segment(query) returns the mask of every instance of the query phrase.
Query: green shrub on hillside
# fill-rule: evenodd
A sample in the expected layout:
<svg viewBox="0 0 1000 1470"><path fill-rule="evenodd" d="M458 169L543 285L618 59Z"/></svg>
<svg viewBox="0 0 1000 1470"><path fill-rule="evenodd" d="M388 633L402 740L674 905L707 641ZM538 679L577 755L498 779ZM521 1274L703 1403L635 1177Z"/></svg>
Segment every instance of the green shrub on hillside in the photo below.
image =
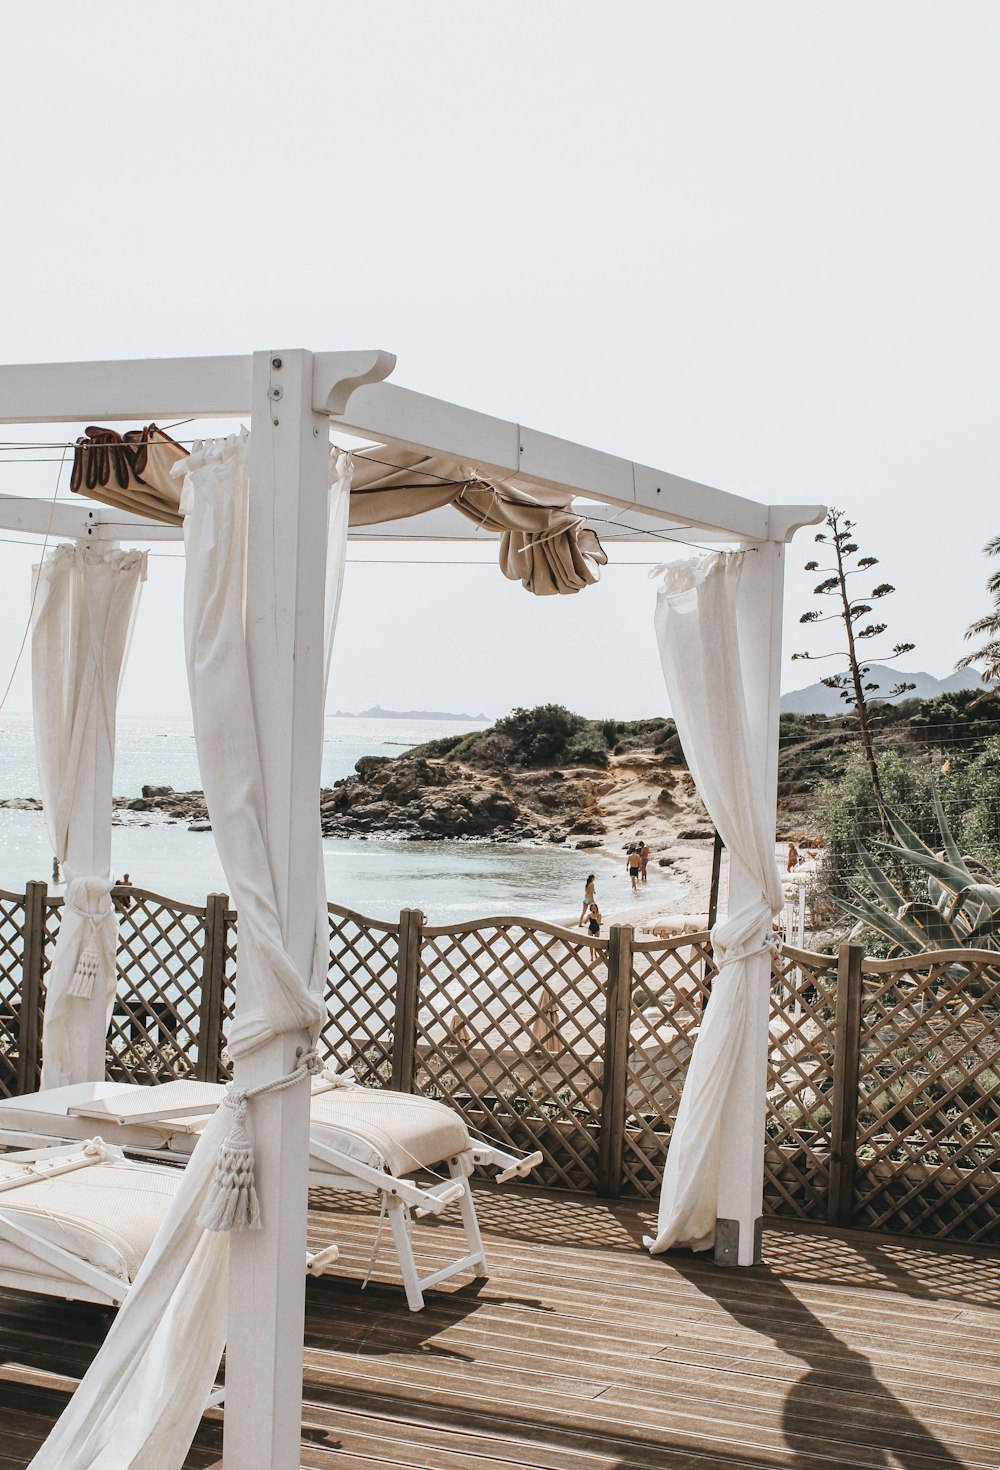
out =
<svg viewBox="0 0 1000 1470"><path fill-rule="evenodd" d="M912 703L907 723L911 736L924 743L945 750L969 751L970 747L1000 734L1000 698L983 699L982 689L967 689L941 695L931 699Z"/></svg>
<svg viewBox="0 0 1000 1470"><path fill-rule="evenodd" d="M518 707L509 715L497 721L493 728L496 733L506 738L509 743L511 763L526 767L558 764L566 761L569 746L575 736L587 727L588 721L558 704L547 704L529 709Z"/></svg>
<svg viewBox="0 0 1000 1470"><path fill-rule="evenodd" d="M484 731L446 736L420 744L406 752L408 756L445 758L494 768L575 765L607 766L609 755L651 750L666 763L686 765L674 721L660 716L631 722L611 719L589 720L554 703L528 709L519 707Z"/></svg>
<svg viewBox="0 0 1000 1470"><path fill-rule="evenodd" d="M599 727L579 731L568 743L565 753L565 759L568 764L607 766L609 753L606 740Z"/></svg>

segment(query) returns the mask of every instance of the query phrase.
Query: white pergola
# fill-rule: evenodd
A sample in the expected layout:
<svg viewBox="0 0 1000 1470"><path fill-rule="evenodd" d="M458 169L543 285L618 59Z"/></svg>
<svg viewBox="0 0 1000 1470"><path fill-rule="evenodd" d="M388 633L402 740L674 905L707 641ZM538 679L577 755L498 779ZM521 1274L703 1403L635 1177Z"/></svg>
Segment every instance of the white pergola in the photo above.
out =
<svg viewBox="0 0 1000 1470"><path fill-rule="evenodd" d="M393 448L417 449L474 467L483 478L570 492L581 515L591 511L604 544L665 538L756 549L766 563L768 595L757 606L745 675L767 695L767 793L772 813L776 800L784 546L799 528L823 517L821 505L765 505L386 382L396 359L381 351L315 353L274 348L251 355L0 367L0 419L4 424L145 422L167 418L246 418L270 432L252 435L246 626L259 686L252 689L259 728L269 843L287 927L284 946L303 974L309 974L319 878L318 806L323 734L324 595L329 446L341 432ZM263 1227L232 1237L225 1461L234 1470L291 1470L299 1465L304 1307L303 1246L306 1224L308 1156L308 1088L292 1088L261 1100L255 1112L257 1175ZM761 1211L769 992L767 955L761 955L749 1037L727 1097L723 1122L717 1257L745 1266L755 1260ZM81 500L70 503L0 496L0 525L9 531L104 542L181 540L180 529ZM350 538L407 541L494 540L448 506L413 519L353 530ZM283 1035L240 1064L238 1082L250 1087L291 1071L305 1033ZM735 858L731 863L730 903L738 903L748 880ZM103 1032L92 1040L103 1059Z"/></svg>

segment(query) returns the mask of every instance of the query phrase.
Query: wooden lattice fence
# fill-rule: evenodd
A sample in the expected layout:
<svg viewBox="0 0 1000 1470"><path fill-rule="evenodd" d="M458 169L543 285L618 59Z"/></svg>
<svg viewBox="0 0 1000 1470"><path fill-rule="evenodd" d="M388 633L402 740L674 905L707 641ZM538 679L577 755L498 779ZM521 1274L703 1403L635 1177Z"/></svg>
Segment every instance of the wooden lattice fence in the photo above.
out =
<svg viewBox="0 0 1000 1470"><path fill-rule="evenodd" d="M715 974L707 933L666 940L638 936L626 925L599 939L519 916L429 927L418 910L403 910L397 922L378 921L330 904L326 1046L365 1083L446 1098L479 1134L544 1154L536 1181L577 1190L655 1198L692 1047ZM764 1196L766 1214L944 1238L1000 1243L1000 971L995 954L963 950L892 961L868 960L858 946L844 945L835 956L786 947L772 971ZM113 894L120 918L118 991L108 1038L108 1076L146 1083L184 1075L222 1081L232 1075L224 1040L233 1017L238 919L224 895L210 895L205 905L186 904L139 888L117 888ZM61 899L31 882L23 894L0 891L0 1096L30 1091L39 1084L45 979L61 917Z"/></svg>

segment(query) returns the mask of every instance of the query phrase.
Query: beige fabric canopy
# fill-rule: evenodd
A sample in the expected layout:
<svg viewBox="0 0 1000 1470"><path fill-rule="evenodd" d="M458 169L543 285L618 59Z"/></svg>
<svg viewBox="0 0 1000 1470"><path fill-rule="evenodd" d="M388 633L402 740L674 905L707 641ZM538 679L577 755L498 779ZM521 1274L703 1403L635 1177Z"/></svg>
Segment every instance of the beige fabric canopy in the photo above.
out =
<svg viewBox="0 0 1000 1470"><path fill-rule="evenodd" d="M395 447L389 451L378 448L355 453L350 512L350 526L371 525L408 518L449 504L483 529L501 535L499 562L503 574L537 595L568 594L599 581L599 568L608 561L597 537L569 507L571 497L533 485L531 491L506 483L487 481L472 468L438 456Z"/></svg>
<svg viewBox="0 0 1000 1470"><path fill-rule="evenodd" d="M499 564L503 574L537 595L570 594L598 581L607 557L595 533L572 511L570 496L532 482L530 490L508 481L497 483L483 478L473 467L417 450L380 446L353 454L355 468L350 503L350 526L359 527L406 519L449 505L485 530L500 536ZM73 491L149 518L179 525L179 481L170 477L170 469L187 452L154 425L122 435L110 429L93 426L77 442L72 481Z"/></svg>

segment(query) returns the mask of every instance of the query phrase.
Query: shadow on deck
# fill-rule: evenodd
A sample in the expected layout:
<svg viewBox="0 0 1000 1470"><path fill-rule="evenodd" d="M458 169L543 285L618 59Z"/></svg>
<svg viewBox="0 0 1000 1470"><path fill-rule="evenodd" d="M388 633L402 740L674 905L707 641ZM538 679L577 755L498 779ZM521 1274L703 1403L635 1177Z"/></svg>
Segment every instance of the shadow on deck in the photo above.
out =
<svg viewBox="0 0 1000 1470"><path fill-rule="evenodd" d="M376 1234L373 1205L360 1197L315 1192L309 1226L315 1242L337 1239L342 1251L336 1275L308 1285L302 1467L449 1470L670 1470L769 1466L925 1470L1000 1466L1000 1279L996 1253L965 1246L942 1247L815 1227L776 1226L765 1231L765 1266L737 1272L684 1253L651 1260L640 1245L652 1219L645 1206L541 1191L480 1189L476 1194L493 1269L489 1280L439 1287L420 1314L407 1311L387 1237L368 1288L361 1290ZM23 1470L99 1343L110 1318L99 1309L8 1292L0 1297L0 1470ZM453 1227L426 1221L417 1227L417 1248L430 1270L452 1251ZM222 1426L206 1418L187 1463L190 1470L219 1464Z"/></svg>

